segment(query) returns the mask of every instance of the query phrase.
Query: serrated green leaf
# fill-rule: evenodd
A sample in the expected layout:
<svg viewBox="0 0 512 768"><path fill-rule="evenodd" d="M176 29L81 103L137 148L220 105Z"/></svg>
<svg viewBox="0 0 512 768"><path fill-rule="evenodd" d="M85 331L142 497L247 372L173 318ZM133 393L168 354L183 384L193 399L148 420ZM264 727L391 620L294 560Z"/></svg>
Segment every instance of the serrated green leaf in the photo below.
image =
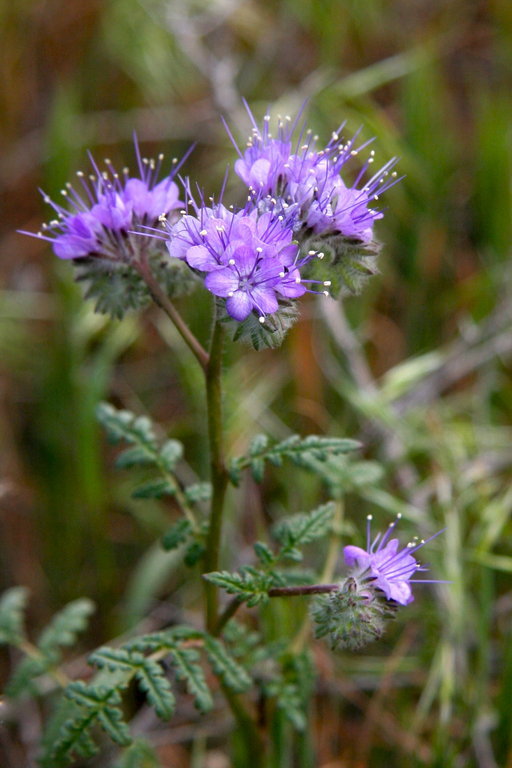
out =
<svg viewBox="0 0 512 768"><path fill-rule="evenodd" d="M82 681L76 681L69 684L65 691L65 695L71 700L88 711L101 726L114 742L122 746L126 746L132 742L128 726L124 721L122 713L118 705L122 702L118 691L102 687L88 685Z"/></svg>
<svg viewBox="0 0 512 768"><path fill-rule="evenodd" d="M275 560L275 556L273 552L267 544L263 542L257 541L253 546L256 555L259 561L264 565L269 565Z"/></svg>
<svg viewBox="0 0 512 768"><path fill-rule="evenodd" d="M281 303L278 311L271 315L267 315L263 324L255 314L251 313L245 321L234 323L229 317L224 319L234 328L233 341L241 340L251 344L255 350L270 348L275 349L281 346L287 332L298 319L299 314L296 302L289 301Z"/></svg>
<svg viewBox="0 0 512 768"><path fill-rule="evenodd" d="M281 554L296 560L300 554L296 547L302 546L324 536L329 530L331 521L335 508L333 503L329 502L306 514L299 514L288 517L274 527L273 534L282 546Z"/></svg>
<svg viewBox="0 0 512 768"><path fill-rule="evenodd" d="M25 639L25 634L23 625L24 621L24 611L28 597L28 590L24 587L12 587L4 592L0 600L0 645L5 644L10 644L17 645Z"/></svg>
<svg viewBox="0 0 512 768"><path fill-rule="evenodd" d="M153 480L137 487L132 493L132 498L137 499L142 499L155 498L159 499L165 496L173 496L176 492L176 486L167 480L160 480Z"/></svg>
<svg viewBox="0 0 512 768"><path fill-rule="evenodd" d="M322 462L333 456L339 456L357 449L361 446L357 441L346 439L312 435L302 438L297 435L293 435L288 438L269 447L266 441L252 442L248 455L232 459L229 469L230 475L236 485L239 481L240 471L245 468L249 467L255 480L260 483L263 478L264 462L268 462L276 466L281 466L284 459L289 459L295 464L302 467L315 470L316 466L315 462Z"/></svg>
<svg viewBox="0 0 512 768"><path fill-rule="evenodd" d="M199 654L193 649L180 647L177 645L169 649L172 662L176 668L177 676L185 682L188 691L194 698L195 704L199 711L204 712L209 711L213 706L213 701L205 679L204 672L199 662Z"/></svg>
<svg viewBox="0 0 512 768"><path fill-rule="evenodd" d="M68 604L54 616L49 626L44 629L37 643L38 647L44 655L52 654L59 648L63 646L66 647L73 645L78 634L86 629L88 625L88 619L95 609L94 603L87 598L80 598Z"/></svg>
<svg viewBox="0 0 512 768"><path fill-rule="evenodd" d="M174 550L187 540L191 532L192 528L191 523L185 518L181 518L163 534L162 540L162 547L167 551Z"/></svg>
<svg viewBox="0 0 512 768"><path fill-rule="evenodd" d="M205 482L193 484L185 488L184 495L188 503L193 504L209 501L212 494L212 488L211 483Z"/></svg>
<svg viewBox="0 0 512 768"><path fill-rule="evenodd" d="M171 690L171 686L160 665L155 661L144 657L137 669L136 677L142 689L145 693L150 703L159 717L164 720L169 720L175 709L176 702Z"/></svg>
<svg viewBox="0 0 512 768"><path fill-rule="evenodd" d="M31 685L33 680L47 671L48 665L46 658L37 658L25 657L17 666L14 670L5 688L5 692L10 698L15 699L28 692L36 694L35 686Z"/></svg>
<svg viewBox="0 0 512 768"><path fill-rule="evenodd" d="M183 446L179 441L170 439L166 441L160 450L160 459L164 468L170 472L174 469L177 462L182 458L183 452Z"/></svg>
<svg viewBox="0 0 512 768"><path fill-rule="evenodd" d="M204 633L204 646L209 660L215 672L232 691L240 693L249 689L252 683L251 679L244 668L234 659L220 640Z"/></svg>
<svg viewBox="0 0 512 768"><path fill-rule="evenodd" d="M225 590L228 594L232 594L237 596L251 607L268 600L268 589L274 584L270 575L260 573L255 569L246 568L241 573L233 573L226 571L208 573L203 575L204 578L219 587Z"/></svg>
<svg viewBox="0 0 512 768"><path fill-rule="evenodd" d="M121 469L130 468L136 466L142 466L154 464L154 455L147 450L146 448L137 446L132 448L127 449L118 456L115 463L116 468Z"/></svg>
<svg viewBox="0 0 512 768"><path fill-rule="evenodd" d="M193 568L200 560L203 556L205 552L205 548L204 544L198 541L194 541L187 549L184 556L184 562L187 567Z"/></svg>
<svg viewBox="0 0 512 768"><path fill-rule="evenodd" d="M131 653L127 650L123 648L113 648L109 646L102 646L95 651L90 655L88 660L90 664L94 665L100 668L105 667L110 670L114 670L119 669L125 672L135 674L135 666L132 659Z"/></svg>
<svg viewBox="0 0 512 768"><path fill-rule="evenodd" d="M71 757L75 754L81 757L88 758L94 756L99 750L90 737L88 732L96 720L95 711L84 710L76 707L76 713L64 722L57 736L43 754L41 761L43 768L63 768L69 765Z"/></svg>

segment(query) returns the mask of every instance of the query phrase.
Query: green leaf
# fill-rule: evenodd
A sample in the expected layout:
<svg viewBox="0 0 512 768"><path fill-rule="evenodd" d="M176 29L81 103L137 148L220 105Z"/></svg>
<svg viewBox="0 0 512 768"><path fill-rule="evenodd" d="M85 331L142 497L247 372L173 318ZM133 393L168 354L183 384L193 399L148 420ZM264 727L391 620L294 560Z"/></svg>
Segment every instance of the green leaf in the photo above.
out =
<svg viewBox="0 0 512 768"><path fill-rule="evenodd" d="M242 666L234 659L220 640L204 633L204 646L209 660L216 674L222 679L226 686L235 692L242 692L248 690L251 686L252 682L250 677Z"/></svg>
<svg viewBox="0 0 512 768"><path fill-rule="evenodd" d="M15 699L19 697L24 693L29 692L33 695L38 694L32 683L35 678L43 674L47 671L49 665L47 659L43 657L39 658L25 657L17 666L14 670L5 688L5 692L10 698Z"/></svg>
<svg viewBox="0 0 512 768"><path fill-rule="evenodd" d="M208 573L203 575L204 578L219 587L225 590L228 594L232 594L237 596L251 607L268 600L268 590L273 584L273 579L271 575L264 574L254 569L250 569L247 567L239 573L233 573L226 571Z"/></svg>
<svg viewBox="0 0 512 768"><path fill-rule="evenodd" d="M199 655L195 649L187 648L183 648L177 645L175 645L169 648L171 659L176 669L178 677L185 682L188 691L194 698L195 704L199 711L204 712L209 711L213 706L213 701L205 679L204 672L199 662Z"/></svg>
<svg viewBox="0 0 512 768"><path fill-rule="evenodd" d="M260 483L263 478L264 465L267 461L275 466L281 466L285 458L291 460L294 464L310 469L316 469L314 462L324 462L330 457L344 454L359 448L361 444L354 440L312 435L302 438L297 435L293 435L283 441L272 446L268 446L268 439L263 435L258 435L251 443L248 455L232 459L229 466L230 478L236 486L239 482L241 470L249 467L255 480Z"/></svg>
<svg viewBox="0 0 512 768"><path fill-rule="evenodd" d="M321 238L314 237L306 241L301 248L304 253L313 250L323 254L322 258L314 258L310 260L303 270L304 277L326 283L330 295L335 298L341 293L359 294L368 278L378 273L377 259L380 248L380 244L376 242L367 243L335 233Z"/></svg>
<svg viewBox="0 0 512 768"><path fill-rule="evenodd" d="M111 671L119 670L137 678L142 689L146 694L149 702L155 709L157 715L163 719L170 719L175 707L175 700L171 691L171 687L160 665L155 661L134 650L104 646L92 654L89 662L101 668L105 667ZM130 678L126 677L126 684Z"/></svg>
<svg viewBox="0 0 512 768"><path fill-rule="evenodd" d="M54 654L60 647L73 645L78 634L87 628L89 617L95 609L94 603L90 600L86 598L80 598L68 604L54 616L49 626L45 628L40 637L37 644L39 648L44 655Z"/></svg>
<svg viewBox="0 0 512 768"><path fill-rule="evenodd" d="M114 742L122 746L126 746L132 742L128 726L123 719L123 715L119 707L121 700L120 693L116 690L88 685L82 681L76 681L69 684L64 692L67 697L85 709L93 719L98 721L101 726Z"/></svg>
<svg viewBox="0 0 512 768"><path fill-rule="evenodd" d="M334 503L329 502L306 514L297 514L280 521L275 527L273 533L282 546L281 554L297 560L297 547L302 546L324 536L329 531L330 525L335 509Z"/></svg>
<svg viewBox="0 0 512 768"><path fill-rule="evenodd" d="M192 529L191 523L185 518L180 518L177 522L170 527L163 535L161 542L162 542L162 546L167 552L177 548L186 541L190 534Z"/></svg>
<svg viewBox="0 0 512 768"><path fill-rule="evenodd" d="M185 489L184 495L188 503L193 504L209 501L212 494L212 488L211 483L205 482L193 484Z"/></svg>
<svg viewBox="0 0 512 768"><path fill-rule="evenodd" d="M143 446L139 446L127 449L118 456L115 463L116 468L121 469L130 468L136 466L142 466L154 464L155 458L154 453L148 450Z"/></svg>
<svg viewBox="0 0 512 768"><path fill-rule="evenodd" d="M280 302L279 310L271 315L267 315L264 324L260 322L258 317L252 312L244 322L233 322L229 317L224 319L234 328L233 341L241 340L251 344L255 350L270 348L274 349L280 347L288 331L298 319L299 313L296 302Z"/></svg>
<svg viewBox="0 0 512 768"><path fill-rule="evenodd" d="M273 563L276 558L273 552L266 543L258 541L253 545L256 556L263 566L267 566Z"/></svg>
<svg viewBox="0 0 512 768"><path fill-rule="evenodd" d="M204 544L198 541L194 541L187 549L184 558L184 563L189 567L194 567L199 561L203 556L205 552L205 548Z"/></svg>
<svg viewBox="0 0 512 768"><path fill-rule="evenodd" d="M132 493L132 498L136 499L161 498L164 496L173 496L176 492L176 485L166 480L155 479L137 487Z"/></svg>
<svg viewBox="0 0 512 768"><path fill-rule="evenodd" d="M183 446L179 441L171 439L166 441L160 450L160 459L164 469L170 472L174 470L176 463L183 457Z"/></svg>
<svg viewBox="0 0 512 768"><path fill-rule="evenodd" d="M24 611L28 597L28 590L24 587L14 587L5 591L0 600L0 645L5 644L17 645L25 639L25 634L23 625L24 621Z"/></svg>
<svg viewBox="0 0 512 768"><path fill-rule="evenodd" d="M142 309L150 303L151 297L147 286L137 271L130 265L97 257L79 259L74 262L77 282L84 283L84 297L94 299L96 312L107 314L120 319L127 311ZM198 279L182 260L166 258L165 248L154 238L151 246L152 252L149 258L151 269L155 278L170 298L189 294L198 283Z"/></svg>
<svg viewBox="0 0 512 768"><path fill-rule="evenodd" d="M81 757L89 758L95 755L99 750L90 737L88 732L96 720L95 712L90 710L85 711L77 706L73 715L64 722L57 737L44 751L41 762L43 768L63 768L69 765L71 757L75 754ZM68 701L68 710L71 709Z"/></svg>
<svg viewBox="0 0 512 768"><path fill-rule="evenodd" d="M150 703L159 717L164 720L169 720L175 709L176 704L174 695L172 694L170 682L165 676L162 667L155 661L151 659L142 657L137 669L136 676L141 688L145 693Z"/></svg>

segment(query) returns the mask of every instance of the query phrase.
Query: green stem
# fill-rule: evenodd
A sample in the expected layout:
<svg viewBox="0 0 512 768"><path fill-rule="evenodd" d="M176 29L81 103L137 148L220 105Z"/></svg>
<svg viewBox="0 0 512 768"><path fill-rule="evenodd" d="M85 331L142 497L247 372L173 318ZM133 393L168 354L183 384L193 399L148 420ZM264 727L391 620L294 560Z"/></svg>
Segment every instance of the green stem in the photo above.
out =
<svg viewBox="0 0 512 768"><path fill-rule="evenodd" d="M147 258L141 257L139 261L135 263L135 266L148 287L150 294L157 305L166 313L173 323L181 336L198 361L202 369L206 371L209 362L207 353L194 335L155 278L152 272Z"/></svg>
<svg viewBox="0 0 512 768"><path fill-rule="evenodd" d="M210 471L212 487L212 494L209 529L207 538L204 562L205 572L218 571L220 552L224 501L228 478L224 457L222 411L222 394L221 375L224 328L216 318L213 329L208 362L205 370L206 382L206 392L208 423L208 434L210 453ZM206 626L209 632L213 632L217 624L218 606L218 595L217 586L205 581L206 615Z"/></svg>

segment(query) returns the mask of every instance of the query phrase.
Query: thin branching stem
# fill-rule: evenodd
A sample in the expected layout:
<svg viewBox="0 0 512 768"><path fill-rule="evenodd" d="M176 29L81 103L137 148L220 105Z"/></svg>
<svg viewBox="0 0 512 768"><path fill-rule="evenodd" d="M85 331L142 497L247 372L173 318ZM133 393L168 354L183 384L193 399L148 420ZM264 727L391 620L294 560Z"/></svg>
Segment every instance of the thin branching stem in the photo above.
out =
<svg viewBox="0 0 512 768"><path fill-rule="evenodd" d="M136 264L136 268L146 284L154 301L167 315L173 323L181 336L198 361L202 369L206 371L208 366L209 358L208 354L194 335L164 291L162 289L152 272L148 260L142 257Z"/></svg>

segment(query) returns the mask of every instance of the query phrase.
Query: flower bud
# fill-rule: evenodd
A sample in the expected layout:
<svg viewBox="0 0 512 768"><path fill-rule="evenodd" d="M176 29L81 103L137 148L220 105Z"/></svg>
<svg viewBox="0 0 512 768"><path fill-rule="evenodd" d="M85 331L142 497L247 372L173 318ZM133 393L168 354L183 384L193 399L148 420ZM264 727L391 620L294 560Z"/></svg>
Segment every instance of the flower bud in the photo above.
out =
<svg viewBox="0 0 512 768"><path fill-rule="evenodd" d="M338 589L316 599L312 607L312 614L315 624L315 637L327 637L333 650L341 649L358 650L383 635L386 620L395 614L396 606L383 600L371 583L359 581L356 577L350 576L340 584Z"/></svg>

